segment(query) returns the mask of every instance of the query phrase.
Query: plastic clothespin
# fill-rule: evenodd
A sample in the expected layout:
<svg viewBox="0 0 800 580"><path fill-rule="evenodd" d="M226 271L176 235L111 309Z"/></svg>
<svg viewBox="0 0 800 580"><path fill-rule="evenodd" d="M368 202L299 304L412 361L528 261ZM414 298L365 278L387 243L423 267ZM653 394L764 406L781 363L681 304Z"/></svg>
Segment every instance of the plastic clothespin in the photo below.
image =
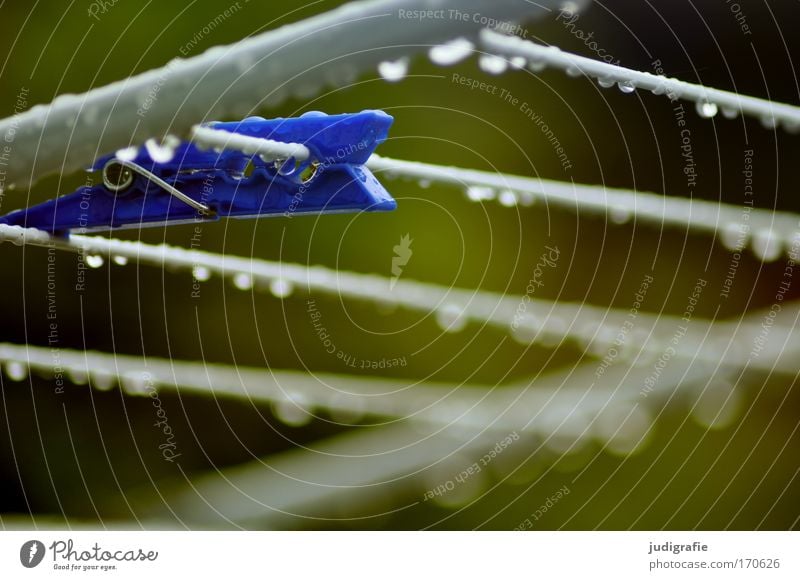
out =
<svg viewBox="0 0 800 580"><path fill-rule="evenodd" d="M376 147L386 139L393 117L381 111L364 111L356 114L328 115L314 111L295 118L266 119L251 117L239 122L212 122L204 127L253 138L295 144L307 153L307 158L272 159L227 148L220 150L202 149L192 142L180 141L170 146L160 146L151 141L142 147L118 152L98 159L88 171L102 171L103 184L82 187L73 193L0 217L0 223L40 229L53 234L68 234L70 230L91 231L217 220L222 217L251 218L265 216L290 216L296 214L321 214L363 211L392 211L397 203L364 165Z"/></svg>

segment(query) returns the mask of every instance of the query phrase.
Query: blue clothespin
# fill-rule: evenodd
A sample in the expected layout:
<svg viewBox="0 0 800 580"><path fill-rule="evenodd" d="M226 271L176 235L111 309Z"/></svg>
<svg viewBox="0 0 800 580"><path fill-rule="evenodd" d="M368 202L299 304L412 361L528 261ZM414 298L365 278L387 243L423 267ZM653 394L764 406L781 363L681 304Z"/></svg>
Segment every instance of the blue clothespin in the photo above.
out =
<svg viewBox="0 0 800 580"><path fill-rule="evenodd" d="M248 137L298 145L308 154L306 159L270 159L225 148L220 151L200 148L192 142L182 141L173 146L165 158L151 146L141 147L125 156L120 153L99 158L89 171L102 171L103 184L82 187L73 193L0 217L0 223L36 228L55 234L67 234L71 230L100 230L213 220L223 217L245 218L368 211L392 211L397 203L364 165L376 147L386 139L393 118L382 111L364 111L356 114L329 115L313 112L294 118L264 120L259 117L251 117L239 122L210 123L204 127Z"/></svg>

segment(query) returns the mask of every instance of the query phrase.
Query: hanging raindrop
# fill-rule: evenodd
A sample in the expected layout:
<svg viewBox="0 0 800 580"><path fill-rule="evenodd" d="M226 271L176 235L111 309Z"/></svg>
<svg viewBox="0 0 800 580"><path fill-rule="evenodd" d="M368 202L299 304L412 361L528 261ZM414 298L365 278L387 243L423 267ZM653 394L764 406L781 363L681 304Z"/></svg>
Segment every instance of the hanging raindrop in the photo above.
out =
<svg viewBox="0 0 800 580"><path fill-rule="evenodd" d="M761 260L766 262L778 259L781 255L783 250L780 239L772 230L766 229L755 231L751 244L751 248L754 254Z"/></svg>
<svg viewBox="0 0 800 580"><path fill-rule="evenodd" d="M500 192L499 199L500 204L506 207L512 207L517 204L518 198L515 192L510 190L504 190Z"/></svg>
<svg viewBox="0 0 800 580"><path fill-rule="evenodd" d="M447 332L458 332L464 329L468 320L462 308L456 304L448 303L437 309L436 316L436 321L443 330Z"/></svg>
<svg viewBox="0 0 800 580"><path fill-rule="evenodd" d="M307 409L308 405L306 398L302 395L296 393L287 395L287 398L275 401L272 406L273 413L276 418L283 423L291 427L301 427L310 423L313 417Z"/></svg>
<svg viewBox="0 0 800 580"><path fill-rule="evenodd" d="M504 58L496 55L484 54L479 57L479 65L482 70L488 74L497 75L501 74L507 70L508 66L508 61Z"/></svg>
<svg viewBox="0 0 800 580"><path fill-rule="evenodd" d="M294 289L293 284L287 280L282 278L276 278L270 282L270 291L275 297L280 298L285 298L291 295Z"/></svg>
<svg viewBox="0 0 800 580"><path fill-rule="evenodd" d="M474 48L474 44L466 38L459 38L446 43L432 47L429 52L429 57L432 62L440 66L448 66L456 64L469 56Z"/></svg>
<svg viewBox="0 0 800 580"><path fill-rule="evenodd" d="M194 278L198 281L206 281L210 279L211 275L211 271L207 267L203 266L194 266L192 272Z"/></svg>
<svg viewBox="0 0 800 580"><path fill-rule="evenodd" d="M28 375L28 370L26 365L18 361L11 361L5 364L5 373L11 380L16 381L21 381L26 379Z"/></svg>
<svg viewBox="0 0 800 580"><path fill-rule="evenodd" d="M104 260L101 255L90 254L85 256L85 263L91 268L99 268L103 266Z"/></svg>
<svg viewBox="0 0 800 580"><path fill-rule="evenodd" d="M717 115L718 111L718 106L714 103L706 101L700 101L696 103L696 110L698 115L703 118L712 118Z"/></svg>
<svg viewBox="0 0 800 580"><path fill-rule="evenodd" d="M378 72L383 79L389 82L397 82L402 80L407 76L410 60L406 57L404 57L395 61L384 61L378 64Z"/></svg>
<svg viewBox="0 0 800 580"><path fill-rule="evenodd" d="M253 280L251 276L245 273L237 273L233 279L233 283L236 288L240 290L250 290L253 286Z"/></svg>
<svg viewBox="0 0 800 580"><path fill-rule="evenodd" d="M496 192L492 188L483 186L469 186L466 190L466 194L468 198L472 201L476 201L491 200L496 197Z"/></svg>
<svg viewBox="0 0 800 580"><path fill-rule="evenodd" d="M625 81L621 81L617 83L619 90L625 94L632 94L635 90L635 86L631 80L627 80Z"/></svg>

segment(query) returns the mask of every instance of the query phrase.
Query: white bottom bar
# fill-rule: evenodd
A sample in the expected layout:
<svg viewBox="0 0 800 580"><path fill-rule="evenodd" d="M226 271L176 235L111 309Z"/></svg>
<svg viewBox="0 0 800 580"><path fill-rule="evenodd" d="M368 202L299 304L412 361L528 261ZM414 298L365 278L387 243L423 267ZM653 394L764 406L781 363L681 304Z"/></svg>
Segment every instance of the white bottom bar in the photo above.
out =
<svg viewBox="0 0 800 580"><path fill-rule="evenodd" d="M132 578L195 574L203 578L224 574L229 578L239 578L239 574L258 573L259 577L349 579L484 578L591 577L626 578L799 578L800 534L789 532L458 532L29 532L0 533L0 578L67 577L99 577Z"/></svg>

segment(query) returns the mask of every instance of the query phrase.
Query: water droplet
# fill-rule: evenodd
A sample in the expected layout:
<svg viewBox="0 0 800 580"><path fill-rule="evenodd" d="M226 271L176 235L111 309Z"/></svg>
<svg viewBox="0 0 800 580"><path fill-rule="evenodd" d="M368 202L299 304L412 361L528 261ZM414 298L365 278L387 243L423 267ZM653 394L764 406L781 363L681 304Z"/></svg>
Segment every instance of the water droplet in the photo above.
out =
<svg viewBox="0 0 800 580"><path fill-rule="evenodd" d="M741 251L747 243L749 236L746 226L742 224L733 222L723 226L720 232L720 239L722 244L730 251Z"/></svg>
<svg viewBox="0 0 800 580"><path fill-rule="evenodd" d="M102 267L104 263L104 259L98 255L90 254L86 256L84 261L87 265L92 268L98 268Z"/></svg>
<svg viewBox="0 0 800 580"><path fill-rule="evenodd" d="M91 375L91 382L94 388L98 390L105 391L112 389L116 382L116 375L102 371L93 371Z"/></svg>
<svg viewBox="0 0 800 580"><path fill-rule="evenodd" d="M125 148L118 150L115 154L116 158L122 161L134 161L138 154L138 149L135 145L130 147Z"/></svg>
<svg viewBox="0 0 800 580"><path fill-rule="evenodd" d="M696 103L696 110L698 115L703 118L712 118L717 115L718 111L718 106L714 103L706 101L700 101Z"/></svg>
<svg viewBox="0 0 800 580"><path fill-rule="evenodd" d="M545 60L530 59L527 64L528 68L531 72L537 73L541 73L547 68L547 64Z"/></svg>
<svg viewBox="0 0 800 580"><path fill-rule="evenodd" d="M734 119L738 116L739 112L735 109L734 108L722 107L721 112L724 118L729 119Z"/></svg>
<svg viewBox="0 0 800 580"><path fill-rule="evenodd" d="M389 82L398 82L405 78L408 72L409 62L409 58L405 57L394 61L384 61L378 64L378 72L383 79Z"/></svg>
<svg viewBox="0 0 800 580"><path fill-rule="evenodd" d="M544 347L553 348L560 346L562 342L567 336L568 325L563 319L554 315L550 315L545 321L543 329L539 341Z"/></svg>
<svg viewBox="0 0 800 580"><path fill-rule="evenodd" d="M599 86L603 88L609 88L614 86L616 82L612 77L602 77L597 80Z"/></svg>
<svg viewBox="0 0 800 580"><path fill-rule="evenodd" d="M800 133L800 121L796 120L787 120L789 119L783 121L782 125L785 131L794 134Z"/></svg>
<svg viewBox="0 0 800 580"><path fill-rule="evenodd" d="M120 266L124 266L128 264L128 258L125 256L117 255L113 257L113 262L118 265Z"/></svg>
<svg viewBox="0 0 800 580"><path fill-rule="evenodd" d="M525 57L520 56L516 56L509 59L509 64L512 69L520 70L526 67L527 61Z"/></svg>
<svg viewBox="0 0 800 580"><path fill-rule="evenodd" d="M211 271L207 267L203 266L194 266L192 272L193 272L193 276L196 280L201 281L206 281L210 279L211 275Z"/></svg>
<svg viewBox="0 0 800 580"><path fill-rule="evenodd" d="M497 75L504 73L508 67L508 61L504 58L496 55L484 54L479 57L479 65L482 70L488 74Z"/></svg>
<svg viewBox="0 0 800 580"><path fill-rule="evenodd" d="M70 369L66 371L69 382L75 385L83 385L87 384L89 380L89 376L87 372L80 370L74 369Z"/></svg>
<svg viewBox="0 0 800 580"><path fill-rule="evenodd" d="M582 72L581 71L578 67L572 66L568 66L565 71L567 75L573 78L577 78L577 77L581 76Z"/></svg>
<svg viewBox="0 0 800 580"><path fill-rule="evenodd" d="M533 342L537 339L542 328L542 322L536 317L529 313L525 313L514 319L511 326L513 338L517 341L523 344L529 344Z"/></svg>
<svg viewBox="0 0 800 580"><path fill-rule="evenodd" d="M285 298L291 295L294 289L293 284L287 280L282 278L276 278L270 282L270 291L275 297L280 298Z"/></svg>
<svg viewBox="0 0 800 580"><path fill-rule="evenodd" d="M629 208L621 206L613 206L608 209L610 219L613 223L618 224L622 224L626 223L631 219L632 213Z"/></svg>
<svg viewBox="0 0 800 580"><path fill-rule="evenodd" d="M534 205L536 200L535 193L528 191L521 190L516 192L518 199L519 203L524 206L528 207Z"/></svg>
<svg viewBox="0 0 800 580"><path fill-rule="evenodd" d="M152 389L149 379L149 374L145 372L134 372L123 375L121 379L121 385L124 392L131 395L147 395L151 387Z"/></svg>
<svg viewBox="0 0 800 580"><path fill-rule="evenodd" d="M766 229L755 231L751 244L751 249L756 256L763 261L773 261L777 259L781 256L783 250L780 239L772 230Z"/></svg>
<svg viewBox="0 0 800 580"><path fill-rule="evenodd" d="M775 116L771 115L766 115L760 119L761 123L764 128L772 130L776 128L778 124L778 120Z"/></svg>
<svg viewBox="0 0 800 580"><path fill-rule="evenodd" d="M168 138L162 143L158 143L155 139L148 139L145 143L145 149L154 162L159 163L167 163L172 160L175 154L175 143Z"/></svg>
<svg viewBox="0 0 800 580"><path fill-rule="evenodd" d="M458 332L464 329L468 320L463 309L456 304L448 303L437 309L436 316L436 321L443 330L447 332Z"/></svg>
<svg viewBox="0 0 800 580"><path fill-rule="evenodd" d="M549 449L560 455L579 451L584 441L590 434L587 426L590 421L582 412L571 406L558 406L554 404L543 409L534 425L535 428L544 439L543 443Z"/></svg>
<svg viewBox="0 0 800 580"><path fill-rule="evenodd" d="M667 88L666 84L662 82L657 85L652 89L651 88L651 93L654 95L662 95L666 93L667 92Z"/></svg>
<svg viewBox="0 0 800 580"><path fill-rule="evenodd" d="M606 444L606 449L612 453L620 455L629 455L642 448L648 438L652 424L652 420L648 412L642 406L634 406L621 402L611 401L600 413L596 418L592 426L592 430L601 441Z"/></svg>
<svg viewBox="0 0 800 580"><path fill-rule="evenodd" d="M512 207L516 205L518 200L517 196L515 192L510 190L504 190L500 192L499 199L500 204L506 207Z"/></svg>
<svg viewBox="0 0 800 580"><path fill-rule="evenodd" d="M474 48L474 44L466 38L459 38L452 41L431 48L429 52L429 58L435 64L442 66L447 66L454 65L470 55Z"/></svg>
<svg viewBox="0 0 800 580"><path fill-rule="evenodd" d="M287 425L293 427L300 427L309 424L313 418L308 409L308 403L303 395L297 394L290 394L284 399L274 402L272 406L273 413L278 420Z"/></svg>
<svg viewBox="0 0 800 580"><path fill-rule="evenodd" d="M468 471L475 462L475 458L463 453L456 453L426 469L423 479L426 493L434 495L429 501L434 503L444 508L453 509L465 506L479 496L486 489L488 482L486 478L487 470L476 470Z"/></svg>
<svg viewBox="0 0 800 580"><path fill-rule="evenodd" d="M492 188L483 186L471 186L466 189L466 194L468 198L472 201L476 201L491 200L496 197L496 192Z"/></svg>
<svg viewBox="0 0 800 580"><path fill-rule="evenodd" d="M11 361L5 364L5 373L11 380L16 381L21 381L26 379L28 375L28 369L26 365L18 361Z"/></svg>
<svg viewBox="0 0 800 580"><path fill-rule="evenodd" d="M422 188L424 189L428 189L431 185L431 181L427 179L422 179L418 181L418 185Z"/></svg>
<svg viewBox="0 0 800 580"><path fill-rule="evenodd" d="M245 273L237 273L233 279L233 283L236 288L240 290L250 290L253 286L253 280L251 276Z"/></svg>
<svg viewBox="0 0 800 580"><path fill-rule="evenodd" d="M561 3L560 7L560 11L564 16L569 17L576 15L580 10L580 6L577 1L572 0L568 0Z"/></svg>
<svg viewBox="0 0 800 580"><path fill-rule="evenodd" d="M726 382L716 382L706 386L701 392L691 411L692 418L701 425L710 429L720 429L731 425L739 415L743 402L740 393L730 384Z"/></svg>
<svg viewBox="0 0 800 580"><path fill-rule="evenodd" d="M617 83L619 90L625 94L632 94L635 90L635 86L631 80L627 80L625 81L621 81Z"/></svg>

